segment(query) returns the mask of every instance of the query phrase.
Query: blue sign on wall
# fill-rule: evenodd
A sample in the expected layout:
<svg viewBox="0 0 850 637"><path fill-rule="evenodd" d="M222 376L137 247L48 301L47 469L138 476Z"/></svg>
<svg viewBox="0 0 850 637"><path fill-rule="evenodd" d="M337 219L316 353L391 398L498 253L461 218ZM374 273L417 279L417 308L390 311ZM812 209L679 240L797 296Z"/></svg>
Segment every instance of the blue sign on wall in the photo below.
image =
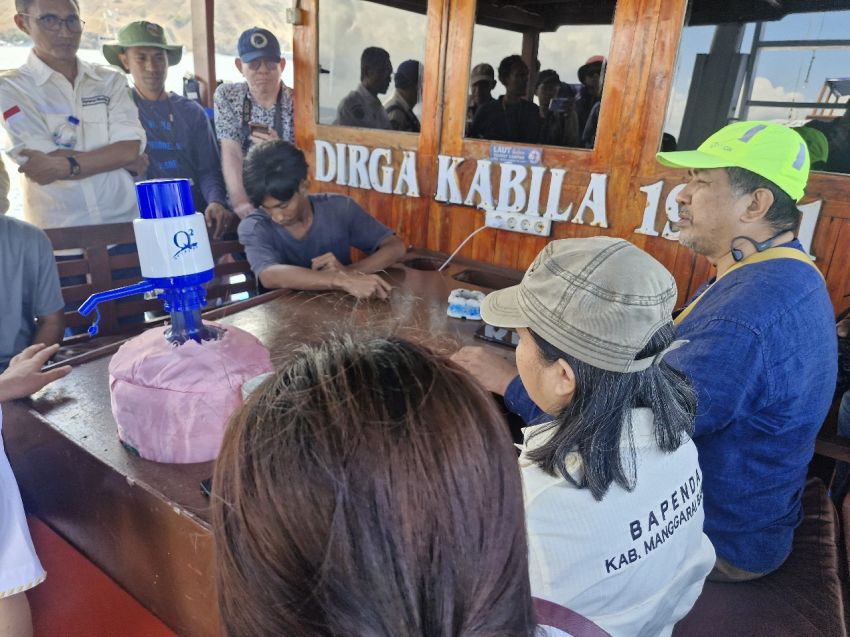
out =
<svg viewBox="0 0 850 637"><path fill-rule="evenodd" d="M542 148L532 148L524 146L516 146L494 143L490 145L490 160L494 162L536 166L540 165L542 161Z"/></svg>

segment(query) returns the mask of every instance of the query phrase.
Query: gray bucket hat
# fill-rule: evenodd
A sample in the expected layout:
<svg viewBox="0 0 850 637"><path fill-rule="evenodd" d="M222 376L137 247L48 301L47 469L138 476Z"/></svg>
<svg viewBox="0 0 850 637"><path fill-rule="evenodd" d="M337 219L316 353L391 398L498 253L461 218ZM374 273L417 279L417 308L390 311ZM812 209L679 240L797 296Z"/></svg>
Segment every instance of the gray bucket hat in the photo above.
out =
<svg viewBox="0 0 850 637"><path fill-rule="evenodd" d="M659 328L673 321L671 316L677 295L675 279L658 261L626 240L606 237L553 240L536 257L520 284L489 294L481 306L481 316L490 325L509 328L529 328L550 344L588 364L607 371L634 372L648 368L664 354L634 360ZM665 352L685 342L676 340Z"/></svg>
<svg viewBox="0 0 850 637"><path fill-rule="evenodd" d="M182 45L171 45L167 44L163 28L159 25L148 21L134 21L122 28L118 33L117 40L102 45L103 55L110 64L124 68L118 55L131 46L160 48L166 51L169 66L173 66L179 63L182 57Z"/></svg>

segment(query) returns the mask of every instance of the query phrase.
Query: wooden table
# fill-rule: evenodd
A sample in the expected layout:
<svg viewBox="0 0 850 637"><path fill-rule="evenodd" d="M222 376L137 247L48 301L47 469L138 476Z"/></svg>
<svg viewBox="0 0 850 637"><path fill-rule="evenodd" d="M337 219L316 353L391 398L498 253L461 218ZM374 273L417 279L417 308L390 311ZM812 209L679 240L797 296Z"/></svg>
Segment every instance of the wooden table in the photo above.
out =
<svg viewBox="0 0 850 637"><path fill-rule="evenodd" d="M75 366L73 373L27 400L4 404L4 433L8 453L28 509L49 524L180 635L196 636L219 635L213 579L212 546L208 501L200 492L199 483L212 475L212 463L180 465L154 463L128 454L119 442L109 402L108 363L119 344L113 344L68 361ZM365 329L385 333L390 331L428 344L446 354L469 342L479 323L446 318L447 297L452 288L463 287L486 290L512 283L520 274L462 261L451 264L442 274L434 271L440 255L419 254L408 260L413 267L394 267L386 275L395 286L389 302L373 301L361 302L337 293L290 293L274 292L209 313L209 317L252 333L270 349L273 361L292 349L295 344L316 339L333 329ZM470 277L484 286L456 280ZM492 346L508 358L511 350Z"/></svg>

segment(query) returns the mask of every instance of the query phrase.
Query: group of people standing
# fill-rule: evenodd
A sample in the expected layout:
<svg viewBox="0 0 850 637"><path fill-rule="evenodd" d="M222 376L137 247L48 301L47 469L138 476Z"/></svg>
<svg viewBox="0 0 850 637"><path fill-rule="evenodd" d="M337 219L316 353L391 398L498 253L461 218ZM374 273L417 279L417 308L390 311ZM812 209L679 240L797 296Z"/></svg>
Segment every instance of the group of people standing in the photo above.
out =
<svg viewBox="0 0 850 637"><path fill-rule="evenodd" d="M559 74L553 68L537 72L534 93L537 104L527 99L530 70L524 59L518 55L512 55L503 59L498 67L498 78L505 88L505 94L495 99L491 94L497 83L493 67L485 62L472 68L470 80L471 92L467 109L467 136L508 142L592 148L595 142L606 59L601 55L592 56L578 70L579 86L561 81Z"/></svg>
<svg viewBox="0 0 850 637"><path fill-rule="evenodd" d="M360 65L361 81L357 88L340 101L334 123L336 125L420 133L421 123L413 110L420 100L424 70L421 63L413 59L402 62L394 73L389 53L384 49L377 47L367 47L361 54ZM386 103L382 104L378 96L388 91L391 79L394 84L394 93Z"/></svg>

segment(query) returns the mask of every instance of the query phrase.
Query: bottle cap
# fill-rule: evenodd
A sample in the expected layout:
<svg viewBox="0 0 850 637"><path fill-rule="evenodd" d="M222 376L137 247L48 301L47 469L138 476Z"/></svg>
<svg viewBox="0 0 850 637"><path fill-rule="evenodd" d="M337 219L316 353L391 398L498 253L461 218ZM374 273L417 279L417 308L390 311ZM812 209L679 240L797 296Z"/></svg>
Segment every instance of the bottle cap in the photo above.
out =
<svg viewBox="0 0 850 637"><path fill-rule="evenodd" d="M74 125L79 125L81 121L77 118L73 116L69 116L67 121Z"/></svg>
<svg viewBox="0 0 850 637"><path fill-rule="evenodd" d="M168 218L194 215L195 211L191 190L191 185L189 179L158 179L140 182L136 184L136 193L141 219L147 219Z"/></svg>

